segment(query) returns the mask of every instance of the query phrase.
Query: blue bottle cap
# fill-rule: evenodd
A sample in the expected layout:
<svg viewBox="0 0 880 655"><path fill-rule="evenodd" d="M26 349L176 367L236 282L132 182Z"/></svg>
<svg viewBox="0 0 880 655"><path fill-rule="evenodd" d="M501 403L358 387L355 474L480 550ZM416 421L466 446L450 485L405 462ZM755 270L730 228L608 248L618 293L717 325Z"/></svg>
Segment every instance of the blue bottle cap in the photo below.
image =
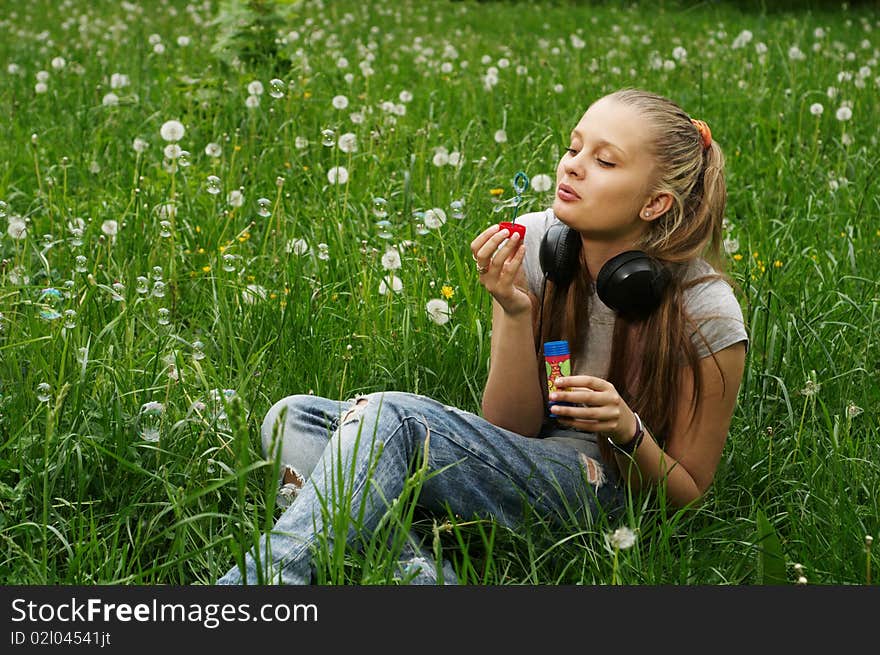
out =
<svg viewBox="0 0 880 655"><path fill-rule="evenodd" d="M545 356L553 356L568 355L570 354L569 345L566 340L545 342L544 347L544 352Z"/></svg>

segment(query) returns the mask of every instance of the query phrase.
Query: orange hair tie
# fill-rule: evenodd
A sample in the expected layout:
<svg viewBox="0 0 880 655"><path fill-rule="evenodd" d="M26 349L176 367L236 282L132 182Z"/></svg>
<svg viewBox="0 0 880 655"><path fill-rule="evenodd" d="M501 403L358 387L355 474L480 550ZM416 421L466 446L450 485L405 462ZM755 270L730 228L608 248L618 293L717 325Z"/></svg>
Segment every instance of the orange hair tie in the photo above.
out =
<svg viewBox="0 0 880 655"><path fill-rule="evenodd" d="M691 121L696 127L700 135L703 149L708 149L712 142L712 138L711 131L707 123L701 120L691 119Z"/></svg>

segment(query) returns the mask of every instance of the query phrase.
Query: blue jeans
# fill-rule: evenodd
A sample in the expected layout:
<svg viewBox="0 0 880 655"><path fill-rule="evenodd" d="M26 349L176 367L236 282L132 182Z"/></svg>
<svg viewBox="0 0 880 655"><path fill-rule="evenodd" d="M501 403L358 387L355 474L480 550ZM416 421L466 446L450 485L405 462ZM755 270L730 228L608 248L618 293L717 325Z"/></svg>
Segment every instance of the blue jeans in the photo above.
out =
<svg viewBox="0 0 880 655"><path fill-rule="evenodd" d="M265 456L280 459L282 471L288 466L302 481L294 500L279 518L270 534L262 536L258 547L264 583L305 584L311 583L311 551L320 533L335 539L323 522L322 501L332 508L342 470L352 518L362 512L361 527L367 531L374 529L427 451L428 474L419 491L418 504L425 510L446 516L449 510L463 518L490 517L505 526L515 528L523 518L526 502L532 512L562 525L576 520L588 525L601 513L611 515L624 506L625 491L616 474L602 465L597 453L584 452L583 440L572 441L561 434L544 438L528 438L498 427L479 416L415 394L383 391L345 402L299 394L282 399L271 408L261 425ZM246 555L244 576L237 565L218 580L217 584L255 584L258 580L256 562L251 551ZM431 561L429 554L417 552L419 561ZM352 527L346 537L349 542L357 537Z"/></svg>

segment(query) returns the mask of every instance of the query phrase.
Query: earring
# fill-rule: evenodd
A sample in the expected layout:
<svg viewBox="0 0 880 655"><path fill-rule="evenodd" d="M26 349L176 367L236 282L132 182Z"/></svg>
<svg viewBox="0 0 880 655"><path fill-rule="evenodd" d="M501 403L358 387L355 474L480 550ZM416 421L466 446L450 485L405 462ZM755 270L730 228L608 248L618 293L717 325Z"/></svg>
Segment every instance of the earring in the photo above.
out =
<svg viewBox="0 0 880 655"><path fill-rule="evenodd" d="M648 218L652 215L652 211L650 210L646 210L644 215L647 219Z"/></svg>

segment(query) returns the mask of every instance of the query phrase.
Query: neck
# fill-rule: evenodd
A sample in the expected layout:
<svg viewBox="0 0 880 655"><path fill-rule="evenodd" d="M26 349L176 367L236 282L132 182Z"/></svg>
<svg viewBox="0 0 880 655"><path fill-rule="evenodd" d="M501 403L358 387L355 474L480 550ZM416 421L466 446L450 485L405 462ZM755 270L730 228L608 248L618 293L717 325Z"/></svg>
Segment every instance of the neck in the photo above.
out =
<svg viewBox="0 0 880 655"><path fill-rule="evenodd" d="M634 248L634 243L635 239L632 237L624 237L611 241L599 241L582 235L582 248L584 257L592 280L597 280L600 271L607 261L621 253Z"/></svg>

